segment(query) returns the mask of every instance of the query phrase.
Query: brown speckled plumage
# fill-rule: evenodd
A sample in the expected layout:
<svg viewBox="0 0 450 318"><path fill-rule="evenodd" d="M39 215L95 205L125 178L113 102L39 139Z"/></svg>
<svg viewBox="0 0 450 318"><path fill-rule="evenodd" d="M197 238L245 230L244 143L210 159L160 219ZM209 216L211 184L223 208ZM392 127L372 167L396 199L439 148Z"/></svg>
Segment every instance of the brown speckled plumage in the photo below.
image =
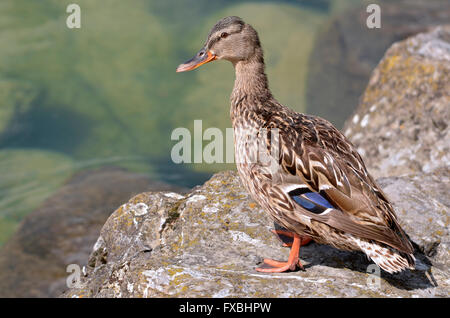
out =
<svg viewBox="0 0 450 318"><path fill-rule="evenodd" d="M236 163L238 171L244 185L253 197L273 218L276 222L295 233L312 237L317 243L328 244L340 249L362 251L383 269L391 273L414 267L413 248L398 222L393 209L385 195L368 172L360 156L350 141L329 122L321 118L295 112L277 102L270 92L264 68L263 54L257 33L252 27L236 17L228 17L218 22L209 35L204 47L217 59L231 60L235 68L236 77L231 99L230 113L234 130ZM333 208L318 205L311 209L306 208L295 200L295 196L301 196L307 192L320 194Z"/></svg>

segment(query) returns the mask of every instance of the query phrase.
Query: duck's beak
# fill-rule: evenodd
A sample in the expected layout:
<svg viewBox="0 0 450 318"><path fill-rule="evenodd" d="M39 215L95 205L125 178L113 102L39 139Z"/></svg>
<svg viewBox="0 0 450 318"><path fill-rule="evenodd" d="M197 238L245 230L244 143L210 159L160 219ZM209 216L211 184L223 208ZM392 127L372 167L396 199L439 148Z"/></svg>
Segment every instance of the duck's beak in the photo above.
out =
<svg viewBox="0 0 450 318"><path fill-rule="evenodd" d="M181 64L177 67L176 72L183 72L192 70L202 65L212 61L216 59L216 55L212 54L210 51L203 48L191 59L182 64Z"/></svg>

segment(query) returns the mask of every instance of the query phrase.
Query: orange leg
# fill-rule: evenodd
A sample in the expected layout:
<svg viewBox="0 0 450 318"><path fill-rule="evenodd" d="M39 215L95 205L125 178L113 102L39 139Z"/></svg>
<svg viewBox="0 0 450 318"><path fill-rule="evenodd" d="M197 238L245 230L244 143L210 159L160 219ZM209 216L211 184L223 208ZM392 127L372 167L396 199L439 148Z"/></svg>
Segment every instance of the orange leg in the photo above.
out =
<svg viewBox="0 0 450 318"><path fill-rule="evenodd" d="M294 241L289 239L289 237L293 239L295 234L292 232L281 230L271 230L271 232L277 235L283 241L282 246L287 247L292 247ZM312 241L312 238L307 236L302 236L301 239L301 245L299 246L302 246L306 245Z"/></svg>
<svg viewBox="0 0 450 318"><path fill-rule="evenodd" d="M293 241L289 257L287 262L282 262L269 259L264 259L264 263L262 267L256 268L256 270L260 272L273 273L278 273L288 271L294 271L298 266L302 269L304 269L299 259L299 254L300 246L304 245L303 238L298 235L298 234L287 232L291 236L293 236ZM310 238L306 238L310 241L312 239Z"/></svg>

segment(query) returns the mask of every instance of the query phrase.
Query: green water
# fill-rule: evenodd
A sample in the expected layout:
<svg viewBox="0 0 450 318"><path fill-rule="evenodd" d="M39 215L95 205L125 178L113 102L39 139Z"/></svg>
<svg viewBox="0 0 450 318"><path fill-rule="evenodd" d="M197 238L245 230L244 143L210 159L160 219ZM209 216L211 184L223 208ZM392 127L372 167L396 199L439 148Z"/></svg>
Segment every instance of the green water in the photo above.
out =
<svg viewBox="0 0 450 318"><path fill-rule="evenodd" d="M228 101L233 83L233 70L229 63L219 62L205 66L197 71L180 74L175 73L176 66L192 56L203 44L210 27L220 18L229 15L241 16L258 30L264 47L268 73L272 90L280 101L299 111L305 111L305 85L309 58L317 30L332 13L356 3L350 0L332 1L222 1L192 0L186 1L124 0L1 0L0 5L0 245L14 232L20 220L38 206L77 171L108 165L113 165L144 173L155 179L189 187L203 182L214 171L234 168L232 164L214 165L202 164L176 165L171 162L170 151L175 142L170 140L171 131L177 127L186 127L192 131L194 119L203 119L203 128L218 127L223 131L230 126ZM67 29L66 24L66 8L69 3L77 3L81 8L82 29Z"/></svg>

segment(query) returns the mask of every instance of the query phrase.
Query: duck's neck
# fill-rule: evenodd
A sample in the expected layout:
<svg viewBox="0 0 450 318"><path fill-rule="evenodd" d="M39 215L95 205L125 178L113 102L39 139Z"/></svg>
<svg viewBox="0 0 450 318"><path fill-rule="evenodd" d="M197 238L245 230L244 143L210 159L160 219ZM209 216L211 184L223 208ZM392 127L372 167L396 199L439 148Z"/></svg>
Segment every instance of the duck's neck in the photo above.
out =
<svg viewBox="0 0 450 318"><path fill-rule="evenodd" d="M231 95L232 117L238 112L242 111L241 107L258 107L264 104L264 102L272 98L272 95L269 89L267 77L264 70L265 68L262 50L258 47L257 53L247 60L234 63L236 77L234 87Z"/></svg>

